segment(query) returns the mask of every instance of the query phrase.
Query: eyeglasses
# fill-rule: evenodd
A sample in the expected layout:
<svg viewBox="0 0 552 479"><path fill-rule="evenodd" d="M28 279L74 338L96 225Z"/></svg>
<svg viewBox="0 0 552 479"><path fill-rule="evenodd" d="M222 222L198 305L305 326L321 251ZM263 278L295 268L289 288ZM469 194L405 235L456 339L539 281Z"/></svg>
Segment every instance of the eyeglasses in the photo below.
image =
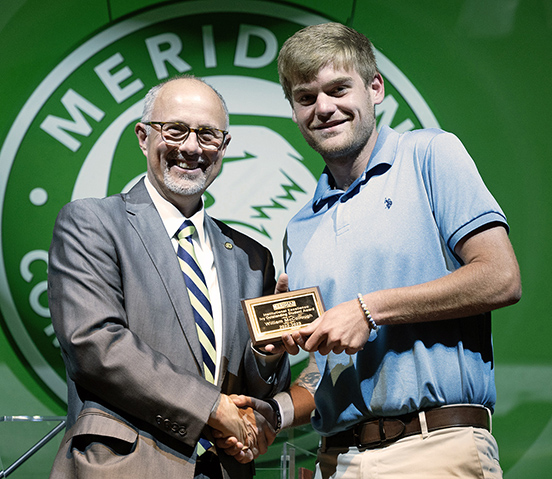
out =
<svg viewBox="0 0 552 479"><path fill-rule="evenodd" d="M191 128L186 124L179 122L167 122L151 121L142 123L152 126L159 126L163 140L166 144L174 146L179 146L187 140L191 132L196 132L197 140L202 149L214 151L219 150L223 145L228 132L223 130L205 127L197 128Z"/></svg>

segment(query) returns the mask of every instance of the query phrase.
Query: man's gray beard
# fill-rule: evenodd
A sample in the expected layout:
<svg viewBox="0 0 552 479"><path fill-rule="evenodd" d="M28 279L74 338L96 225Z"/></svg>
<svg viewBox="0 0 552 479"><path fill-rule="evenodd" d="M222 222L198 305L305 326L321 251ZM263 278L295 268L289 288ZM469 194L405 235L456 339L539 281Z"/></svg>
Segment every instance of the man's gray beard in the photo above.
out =
<svg viewBox="0 0 552 479"><path fill-rule="evenodd" d="M183 177L184 182L177 179L171 174L169 169L164 169L164 183L168 190L175 194L185 196L193 195L204 192L206 180L204 176L193 182Z"/></svg>

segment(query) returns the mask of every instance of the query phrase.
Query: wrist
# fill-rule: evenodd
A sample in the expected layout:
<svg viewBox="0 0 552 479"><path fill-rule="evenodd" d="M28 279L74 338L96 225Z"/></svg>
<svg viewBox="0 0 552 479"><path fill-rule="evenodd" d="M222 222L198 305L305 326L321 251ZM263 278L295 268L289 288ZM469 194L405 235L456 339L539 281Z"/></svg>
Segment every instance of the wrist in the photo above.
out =
<svg viewBox="0 0 552 479"><path fill-rule="evenodd" d="M294 420L295 412L294 406L291 394L287 391L283 391L275 395L273 399L277 402L281 416L282 424L281 428L284 429L288 428L292 426Z"/></svg>
<svg viewBox="0 0 552 479"><path fill-rule="evenodd" d="M215 429L219 429L220 430L225 420L227 419L229 412L228 408L229 404L233 405L232 401L227 395L223 394L219 394L218 398L213 405L209 416L206 424Z"/></svg>
<svg viewBox="0 0 552 479"><path fill-rule="evenodd" d="M278 434L282 428L282 417L279 404L278 403L275 399L271 398L267 399L265 399L265 403L266 402L272 407L274 414L274 419L272 423L273 428L276 434Z"/></svg>
<svg viewBox="0 0 552 479"><path fill-rule="evenodd" d="M217 399L213 405L211 409L210 416L211 416L215 415L221 400L221 395L219 395Z"/></svg>
<svg viewBox="0 0 552 479"><path fill-rule="evenodd" d="M361 293L358 293L357 297L358 299L359 304L364 316L369 328L370 332L372 331L376 331L377 332L379 328L375 321L372 317L370 312L365 302Z"/></svg>

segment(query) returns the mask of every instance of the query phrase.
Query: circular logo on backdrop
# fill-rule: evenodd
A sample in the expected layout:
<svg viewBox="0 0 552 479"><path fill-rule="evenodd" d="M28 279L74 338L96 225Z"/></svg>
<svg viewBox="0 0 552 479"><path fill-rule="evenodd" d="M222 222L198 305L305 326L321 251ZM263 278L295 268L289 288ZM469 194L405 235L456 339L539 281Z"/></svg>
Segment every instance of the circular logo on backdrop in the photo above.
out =
<svg viewBox="0 0 552 479"><path fill-rule="evenodd" d="M69 201L84 197L101 197L126 191L145 174L146 164L134 134L134 126L141 114L143 97L150 87L177 74L189 73L203 78L223 95L228 105L232 138L220 175L206 193L205 204L209 214L224 221L269 247L273 253L278 271L282 271L282 240L287 222L312 196L323 162L306 144L292 120L290 108L278 83L276 61L279 48L286 39L303 26L329 20L293 7L265 2L240 2L236 6L220 1L188 1L154 8L106 28L77 48L58 64L32 94L15 120L0 153L0 203L2 218L0 270L1 310L11 333L22 353L47 386L62 399L66 399L65 370L50 319L46 296L47 256L53 225L58 212ZM386 98L377 108L378 126L390 125L400 131L439 125L415 88L394 64L376 51L380 70L386 81Z"/></svg>

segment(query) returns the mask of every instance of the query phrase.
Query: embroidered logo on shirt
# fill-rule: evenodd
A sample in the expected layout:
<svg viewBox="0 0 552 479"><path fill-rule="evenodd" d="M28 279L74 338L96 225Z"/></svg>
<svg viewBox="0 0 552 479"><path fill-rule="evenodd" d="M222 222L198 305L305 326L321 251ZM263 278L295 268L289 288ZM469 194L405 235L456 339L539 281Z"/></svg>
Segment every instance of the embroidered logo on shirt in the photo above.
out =
<svg viewBox="0 0 552 479"><path fill-rule="evenodd" d="M385 198L384 203L386 208L389 209L391 208L392 204L393 204L391 199L389 198Z"/></svg>

